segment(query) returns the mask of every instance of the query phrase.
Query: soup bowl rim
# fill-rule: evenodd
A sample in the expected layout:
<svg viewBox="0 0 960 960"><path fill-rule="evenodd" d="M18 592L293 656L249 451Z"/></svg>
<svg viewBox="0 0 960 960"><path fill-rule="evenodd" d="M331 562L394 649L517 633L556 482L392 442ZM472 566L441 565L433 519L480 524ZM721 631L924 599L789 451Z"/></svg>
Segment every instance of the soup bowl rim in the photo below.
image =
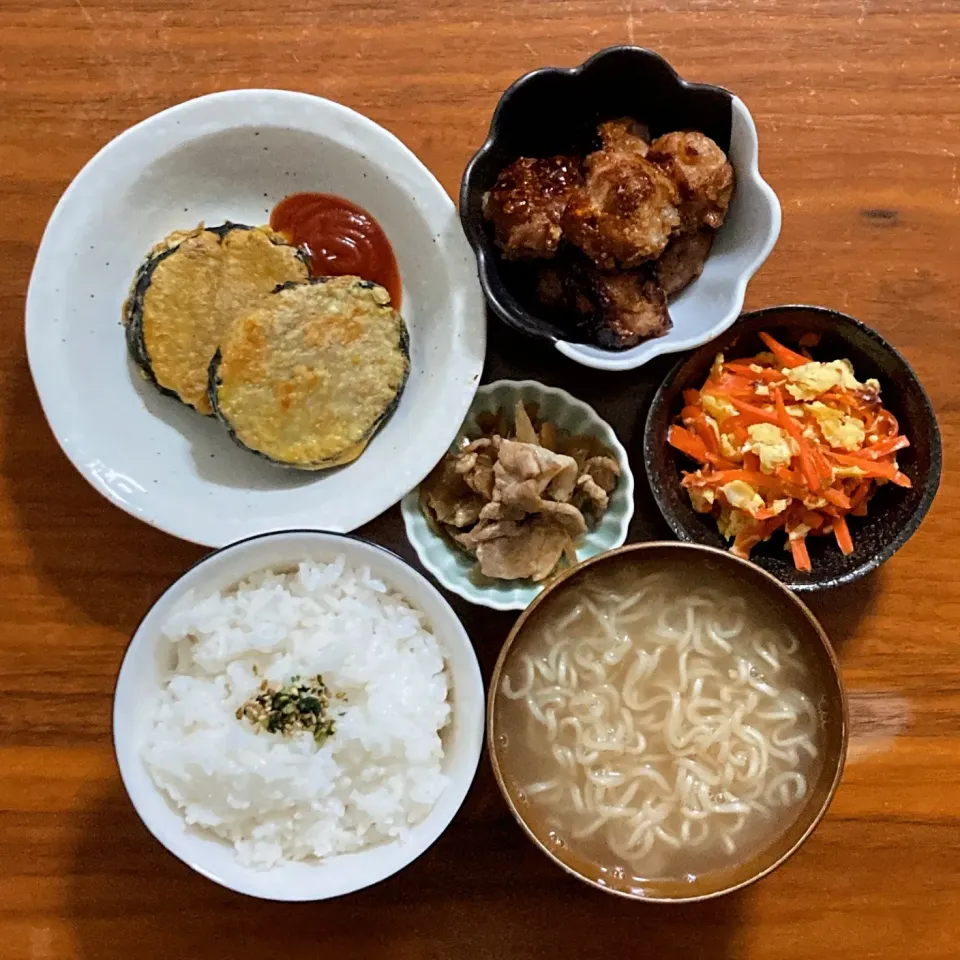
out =
<svg viewBox="0 0 960 960"><path fill-rule="evenodd" d="M492 672L487 697L486 737L491 766L499 789L511 814L531 841L549 858L566 872L595 889L638 902L673 904L705 901L746 888L774 871L794 855L813 833L829 809L842 777L849 742L849 721L848 700L838 659L828 636L814 614L801 599L769 572L726 551L706 545L674 541L657 540L625 545L597 555L563 571L533 599L517 619L501 648ZM837 686L840 714L840 748L835 757L832 779L822 802L799 837L779 856L744 879L705 893L695 893L697 884L692 884L690 896L661 896L633 890L617 888L585 875L563 860L536 835L517 807L506 784L496 749L495 704L504 666L515 641L536 609L568 581L588 567L598 565L617 556L667 547L678 554L694 552L705 553L768 581L785 604L797 609L819 639L828 659ZM762 860L766 847L757 857ZM833 759L828 753L825 763Z"/></svg>

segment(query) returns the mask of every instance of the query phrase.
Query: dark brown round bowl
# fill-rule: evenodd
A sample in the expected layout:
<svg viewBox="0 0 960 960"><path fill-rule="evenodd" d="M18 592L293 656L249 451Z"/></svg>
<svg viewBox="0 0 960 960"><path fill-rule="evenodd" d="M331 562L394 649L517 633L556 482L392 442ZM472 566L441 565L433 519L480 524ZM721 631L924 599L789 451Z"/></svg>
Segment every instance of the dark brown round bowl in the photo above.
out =
<svg viewBox="0 0 960 960"><path fill-rule="evenodd" d="M849 727L847 702L837 659L823 628L803 602L766 572L724 551L676 542L648 542L624 546L593 557L563 572L548 585L521 614L501 650L491 678L487 702L487 746L496 780L513 816L539 849L567 872L598 889L640 902L677 903L710 899L746 887L779 867L809 838L826 813L842 776L847 748ZM542 824L530 815L529 800L519 797L509 784L515 774L515 754L504 745L498 708L502 674L519 639L550 617L558 602L601 569L612 571L675 562L680 557L705 579L726 574L763 599L787 630L793 631L814 662L823 693L820 705L823 716L820 744L824 762L808 796L784 830L770 845L749 859L684 880L666 879L647 881L638 886L634 880L616 877L593 861L551 841Z"/></svg>
<svg viewBox="0 0 960 960"><path fill-rule="evenodd" d="M888 484L881 487L871 501L867 518L849 518L855 550L845 557L830 537L809 537L807 543L812 565L811 573L797 572L780 534L752 549L751 560L797 592L835 587L856 580L889 559L915 533L938 491L942 466L941 438L933 408L915 373L904 358L874 330L850 316L824 307L792 305L768 308L743 315L730 330L677 364L655 394L647 418L644 439L644 461L653 495L667 523L681 540L722 548L728 547L711 516L696 513L680 483L681 471L693 465L666 443L667 430L683 406L682 391L701 387L718 352L728 359L751 355L764 348L757 334L764 330L794 349L801 334L812 332L823 337L813 356L818 359L850 359L860 380L875 378L880 382L882 404L894 414L912 445L897 455L901 469L914 482L911 490Z"/></svg>

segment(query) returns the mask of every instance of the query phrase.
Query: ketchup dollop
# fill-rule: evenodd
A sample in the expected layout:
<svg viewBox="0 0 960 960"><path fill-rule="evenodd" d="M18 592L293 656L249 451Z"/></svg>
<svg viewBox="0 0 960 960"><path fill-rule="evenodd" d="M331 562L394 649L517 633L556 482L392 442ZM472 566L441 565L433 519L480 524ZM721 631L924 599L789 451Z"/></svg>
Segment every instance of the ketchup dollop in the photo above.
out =
<svg viewBox="0 0 960 960"><path fill-rule="evenodd" d="M391 245L379 224L365 209L337 195L310 192L288 195L273 210L270 217L270 226L290 239L293 243L306 247L310 253L313 275L318 276L354 275L378 283L388 291L394 308L399 309L401 300L401 285L398 267Z"/></svg>

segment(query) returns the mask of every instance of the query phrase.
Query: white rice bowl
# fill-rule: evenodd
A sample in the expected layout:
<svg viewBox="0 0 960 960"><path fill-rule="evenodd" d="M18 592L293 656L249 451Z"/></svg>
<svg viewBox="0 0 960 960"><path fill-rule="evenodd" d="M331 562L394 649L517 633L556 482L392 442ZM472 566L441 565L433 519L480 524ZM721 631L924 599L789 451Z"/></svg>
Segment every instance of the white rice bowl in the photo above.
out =
<svg viewBox="0 0 960 960"><path fill-rule="evenodd" d="M164 624L161 632L176 649L176 669L163 693L141 754L154 782L182 812L188 822L212 831L234 844L240 863L264 869L285 861L347 853L403 838L428 814L447 785L440 732L450 720L449 683L441 645L425 624L423 615L364 566L350 567L342 554L330 563L302 562L293 572L262 571L244 580L235 589L198 598L191 591ZM236 711L267 681L274 687L319 674L330 690L336 732L319 746L308 731L287 735L259 731Z"/></svg>

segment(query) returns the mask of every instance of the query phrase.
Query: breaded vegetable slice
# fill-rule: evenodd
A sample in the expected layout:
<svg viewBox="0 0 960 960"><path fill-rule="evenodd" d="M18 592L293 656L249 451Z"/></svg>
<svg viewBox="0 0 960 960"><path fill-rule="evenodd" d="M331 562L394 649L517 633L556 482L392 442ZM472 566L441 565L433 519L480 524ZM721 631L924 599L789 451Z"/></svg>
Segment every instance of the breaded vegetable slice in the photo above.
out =
<svg viewBox="0 0 960 960"><path fill-rule="evenodd" d="M279 234L267 228L226 223L221 226L172 233L153 249L137 272L123 311L128 347L136 363L163 393L173 396L204 414L211 414L207 385L209 365L225 331L263 297L284 282L304 280L310 272L305 254Z"/></svg>
<svg viewBox="0 0 960 960"><path fill-rule="evenodd" d="M352 275L285 284L232 326L210 366L209 393L214 410L240 445L280 464L310 470L324 469L354 461L398 403L409 373L409 341L404 323L383 287Z"/></svg>

